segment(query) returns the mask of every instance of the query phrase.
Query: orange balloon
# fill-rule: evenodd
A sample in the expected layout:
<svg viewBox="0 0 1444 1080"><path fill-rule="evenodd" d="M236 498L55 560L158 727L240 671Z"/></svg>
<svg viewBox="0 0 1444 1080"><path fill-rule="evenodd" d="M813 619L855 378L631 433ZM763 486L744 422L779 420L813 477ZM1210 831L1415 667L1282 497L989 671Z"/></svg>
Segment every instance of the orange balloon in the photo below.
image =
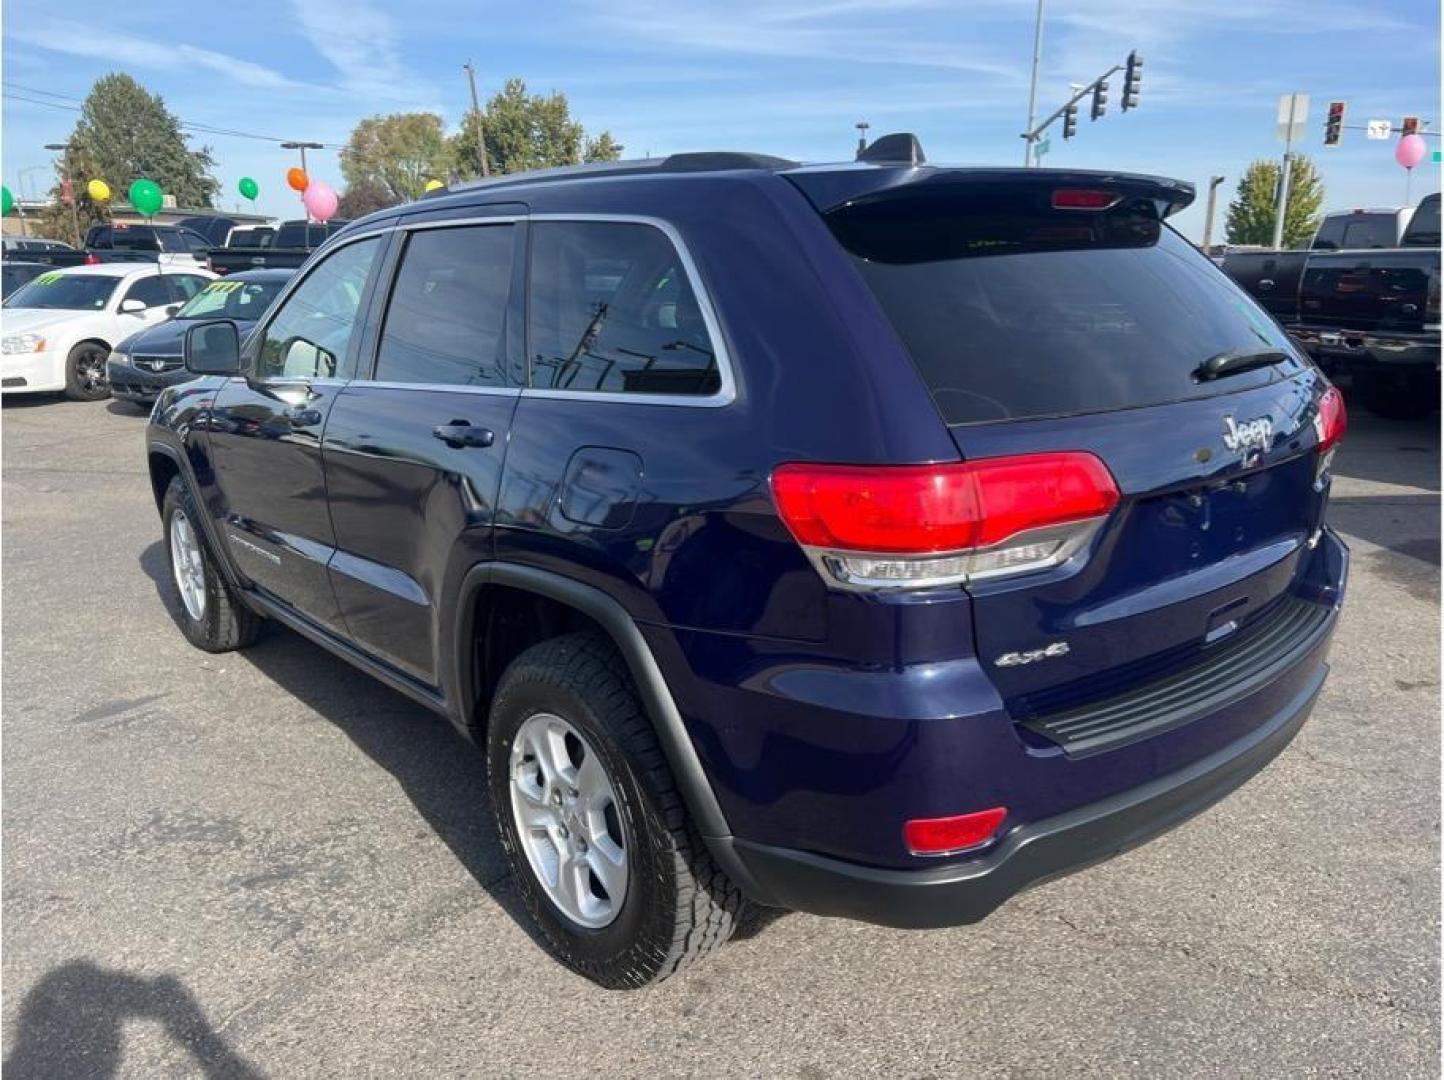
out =
<svg viewBox="0 0 1444 1080"><path fill-rule="evenodd" d="M299 192L304 192L309 184L309 178L306 173L300 167L291 167L287 173L287 182L289 187Z"/></svg>

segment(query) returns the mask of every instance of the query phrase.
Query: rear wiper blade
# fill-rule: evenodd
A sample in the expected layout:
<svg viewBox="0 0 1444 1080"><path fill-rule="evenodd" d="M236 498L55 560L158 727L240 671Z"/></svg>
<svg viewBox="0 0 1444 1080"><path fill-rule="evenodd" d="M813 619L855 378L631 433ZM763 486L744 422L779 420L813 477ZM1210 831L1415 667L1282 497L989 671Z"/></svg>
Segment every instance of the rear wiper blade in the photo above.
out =
<svg viewBox="0 0 1444 1080"><path fill-rule="evenodd" d="M1220 353L1202 362L1191 374L1197 381L1208 381L1251 370L1284 362L1290 359L1289 354L1280 350L1257 350L1241 349Z"/></svg>

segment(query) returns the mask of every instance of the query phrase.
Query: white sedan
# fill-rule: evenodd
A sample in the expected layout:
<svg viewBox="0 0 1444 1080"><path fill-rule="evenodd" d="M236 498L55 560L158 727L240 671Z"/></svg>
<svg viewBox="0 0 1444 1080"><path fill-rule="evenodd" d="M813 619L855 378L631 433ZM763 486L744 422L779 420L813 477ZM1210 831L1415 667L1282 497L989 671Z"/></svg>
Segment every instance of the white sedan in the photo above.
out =
<svg viewBox="0 0 1444 1080"><path fill-rule="evenodd" d="M76 267L40 274L6 299L0 318L0 391L4 394L61 391L74 400L94 400L107 397L106 359L113 346L132 334L170 318L179 305L201 290L215 275L200 269L175 270L152 263L119 263Z"/></svg>

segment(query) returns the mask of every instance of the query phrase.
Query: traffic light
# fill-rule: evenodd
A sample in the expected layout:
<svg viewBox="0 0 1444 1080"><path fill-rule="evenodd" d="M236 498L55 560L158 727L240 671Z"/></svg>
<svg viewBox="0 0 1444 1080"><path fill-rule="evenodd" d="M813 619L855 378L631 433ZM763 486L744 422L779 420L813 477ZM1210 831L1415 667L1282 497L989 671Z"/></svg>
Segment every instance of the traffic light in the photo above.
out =
<svg viewBox="0 0 1444 1080"><path fill-rule="evenodd" d="M1106 112L1106 107L1108 99L1108 82L1103 78L1094 83L1091 110L1091 119L1095 121L1101 118Z"/></svg>
<svg viewBox="0 0 1444 1080"><path fill-rule="evenodd" d="M1327 146L1336 146L1340 143L1345 113L1345 101L1330 101L1328 109L1323 144Z"/></svg>
<svg viewBox="0 0 1444 1080"><path fill-rule="evenodd" d="M1065 107L1063 115L1063 135L1064 139L1070 139L1076 134L1077 126L1077 117L1078 109L1076 104L1070 104Z"/></svg>
<svg viewBox="0 0 1444 1080"><path fill-rule="evenodd" d="M1129 109L1138 107L1143 59L1134 52L1130 52L1126 62L1121 107L1125 111Z"/></svg>
<svg viewBox="0 0 1444 1080"><path fill-rule="evenodd" d="M1401 126L1401 136L1407 136L1417 134L1420 123L1418 116L1407 116L1403 118Z"/></svg>

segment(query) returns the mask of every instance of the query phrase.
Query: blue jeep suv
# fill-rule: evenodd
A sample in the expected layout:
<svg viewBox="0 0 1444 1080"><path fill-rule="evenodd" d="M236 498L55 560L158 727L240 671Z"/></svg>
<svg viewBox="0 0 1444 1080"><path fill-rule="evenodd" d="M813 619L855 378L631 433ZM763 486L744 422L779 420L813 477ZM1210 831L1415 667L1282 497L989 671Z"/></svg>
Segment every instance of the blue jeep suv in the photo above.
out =
<svg viewBox="0 0 1444 1080"><path fill-rule="evenodd" d="M185 364L202 378L163 391L147 428L150 474L171 560L180 626L200 649L246 646L269 620L293 629L449 719L484 748L497 826L530 915L557 958L604 986L637 986L665 977L724 942L750 903L916 928L975 922L1019 890L1122 852L1210 805L1262 769L1297 733L1322 685L1349 557L1324 520L1333 450L1346 425L1340 396L1267 315L1165 221L1194 196L1188 183L1120 173L928 166L908 136L882 139L853 163L810 166L755 154L707 153L513 175L454 188L355 222L317 251L245 340L224 320L189 327Z"/></svg>

